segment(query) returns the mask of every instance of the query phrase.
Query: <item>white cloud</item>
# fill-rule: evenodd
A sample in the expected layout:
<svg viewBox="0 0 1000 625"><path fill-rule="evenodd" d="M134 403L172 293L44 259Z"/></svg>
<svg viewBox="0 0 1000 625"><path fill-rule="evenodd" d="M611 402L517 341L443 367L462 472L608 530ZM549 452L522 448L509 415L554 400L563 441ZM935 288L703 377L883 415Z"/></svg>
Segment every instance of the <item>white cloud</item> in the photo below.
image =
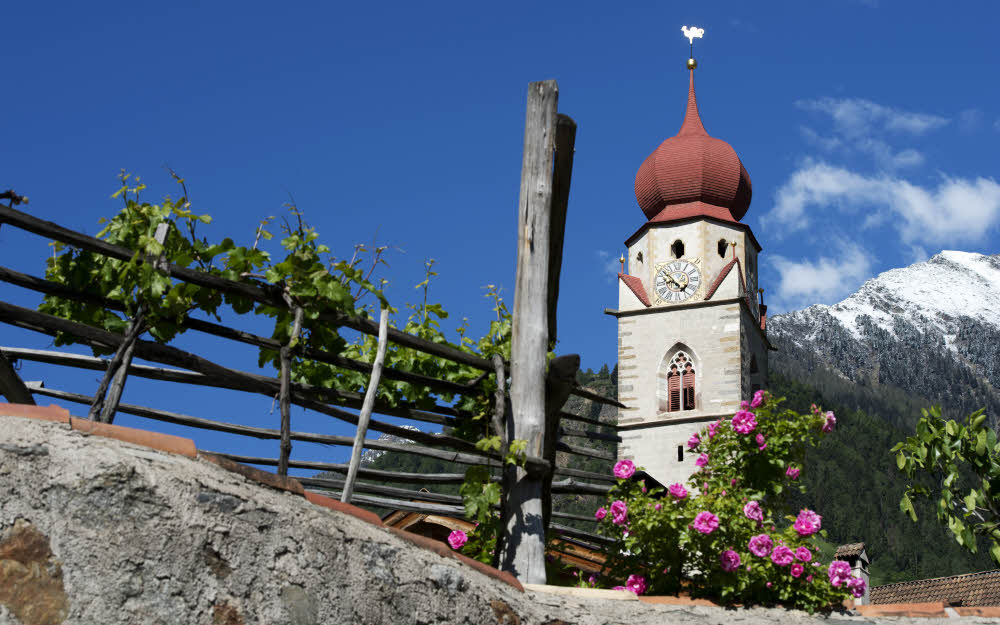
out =
<svg viewBox="0 0 1000 625"><path fill-rule="evenodd" d="M765 225L776 223L790 231L801 230L810 224L809 210L835 210L852 214L862 207L873 211L866 220L866 225L874 225L889 218L905 244L929 244L935 247L982 241L1000 221L1000 184L990 178L957 178L943 177L935 187L924 187L899 178L886 175L867 176L823 163L808 162L789 178L776 192L775 205L764 218Z"/></svg>
<svg viewBox="0 0 1000 625"><path fill-rule="evenodd" d="M917 113L880 105L869 100L857 98L836 98L827 97L815 100L797 100L796 105L804 110L825 113L831 117L837 131L850 138L856 138L868 135L875 131L886 131L920 135L948 124L950 120L936 115Z"/></svg>
<svg viewBox="0 0 1000 625"><path fill-rule="evenodd" d="M610 252L603 250L596 250L596 255L600 268L600 274L604 276L607 282L611 283L617 280L621 267L619 259L613 256Z"/></svg>
<svg viewBox="0 0 1000 625"><path fill-rule="evenodd" d="M873 259L866 251L850 243L841 242L834 247L839 251L834 257L823 257L813 260L794 261L781 256L775 256L770 261L779 274L777 297L780 308L794 308L815 303L831 303L854 291L872 273Z"/></svg>

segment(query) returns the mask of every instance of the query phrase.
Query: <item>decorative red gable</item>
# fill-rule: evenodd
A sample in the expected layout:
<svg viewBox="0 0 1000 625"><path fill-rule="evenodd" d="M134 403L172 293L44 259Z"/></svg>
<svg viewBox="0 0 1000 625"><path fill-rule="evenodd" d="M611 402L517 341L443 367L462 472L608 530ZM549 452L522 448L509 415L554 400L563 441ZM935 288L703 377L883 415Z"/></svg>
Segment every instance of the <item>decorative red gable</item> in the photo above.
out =
<svg viewBox="0 0 1000 625"><path fill-rule="evenodd" d="M636 296L646 307L650 307L651 304L641 279L637 276L635 276L619 273L618 275L619 279L623 281Z"/></svg>

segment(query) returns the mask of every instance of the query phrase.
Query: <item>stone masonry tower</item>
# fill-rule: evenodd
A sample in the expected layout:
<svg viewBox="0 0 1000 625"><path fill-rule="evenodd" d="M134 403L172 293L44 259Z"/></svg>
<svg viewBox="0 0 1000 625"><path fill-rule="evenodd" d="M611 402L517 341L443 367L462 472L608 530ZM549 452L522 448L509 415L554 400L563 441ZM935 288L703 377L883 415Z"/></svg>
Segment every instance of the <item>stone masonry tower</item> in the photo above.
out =
<svg viewBox="0 0 1000 625"><path fill-rule="evenodd" d="M618 319L619 368L619 400L629 407L618 413L622 439L618 456L631 459L662 484L685 481L695 469L695 456L685 446L689 437L712 421L734 414L740 402L767 385L769 343L766 336L766 307L758 303L757 257L761 249L749 226L741 222L751 202L751 179L731 145L708 135L699 116L694 87L694 58L689 60L690 82L685 118L677 135L666 139L639 167L634 192L647 221L624 242L629 251L619 275L619 309L606 311Z"/></svg>

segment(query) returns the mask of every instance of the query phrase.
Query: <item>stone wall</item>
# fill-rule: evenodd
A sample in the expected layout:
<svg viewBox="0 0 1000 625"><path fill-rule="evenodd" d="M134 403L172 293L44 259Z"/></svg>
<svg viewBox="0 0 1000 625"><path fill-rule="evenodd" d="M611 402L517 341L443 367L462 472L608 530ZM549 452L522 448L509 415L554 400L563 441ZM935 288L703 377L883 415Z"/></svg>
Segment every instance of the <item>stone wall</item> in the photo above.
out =
<svg viewBox="0 0 1000 625"><path fill-rule="evenodd" d="M264 479L285 490L266 487L259 482L196 455L192 446L160 446L180 451L176 454L111 438L151 442L170 437L112 426L86 432L88 421L64 418L50 422L10 415L44 411L0 405L0 625L111 624L115 623L228 625L287 624L463 623L473 625L594 625L616 623L643 625L666 623L770 625L775 622L802 624L874 622L843 611L829 619L794 611L755 609L728 610L670 597L643 597L641 601L629 593L591 592L583 596L566 595L567 589L531 588L524 592L516 582L504 582L496 571L462 561L441 543L381 526L376 516L302 491L294 480ZM970 623L986 623L988 619L964 619ZM920 622L909 619L891 620L896 623Z"/></svg>

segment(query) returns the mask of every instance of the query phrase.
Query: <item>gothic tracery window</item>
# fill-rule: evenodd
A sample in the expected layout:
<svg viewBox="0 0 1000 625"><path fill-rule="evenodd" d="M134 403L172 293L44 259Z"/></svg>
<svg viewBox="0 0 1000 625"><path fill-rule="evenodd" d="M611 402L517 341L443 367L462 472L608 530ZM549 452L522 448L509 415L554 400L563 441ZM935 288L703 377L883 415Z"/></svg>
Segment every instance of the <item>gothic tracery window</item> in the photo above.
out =
<svg viewBox="0 0 1000 625"><path fill-rule="evenodd" d="M671 360L667 377L667 411L672 412L684 410L691 410L695 408L695 371L690 358L684 351L678 351Z"/></svg>

